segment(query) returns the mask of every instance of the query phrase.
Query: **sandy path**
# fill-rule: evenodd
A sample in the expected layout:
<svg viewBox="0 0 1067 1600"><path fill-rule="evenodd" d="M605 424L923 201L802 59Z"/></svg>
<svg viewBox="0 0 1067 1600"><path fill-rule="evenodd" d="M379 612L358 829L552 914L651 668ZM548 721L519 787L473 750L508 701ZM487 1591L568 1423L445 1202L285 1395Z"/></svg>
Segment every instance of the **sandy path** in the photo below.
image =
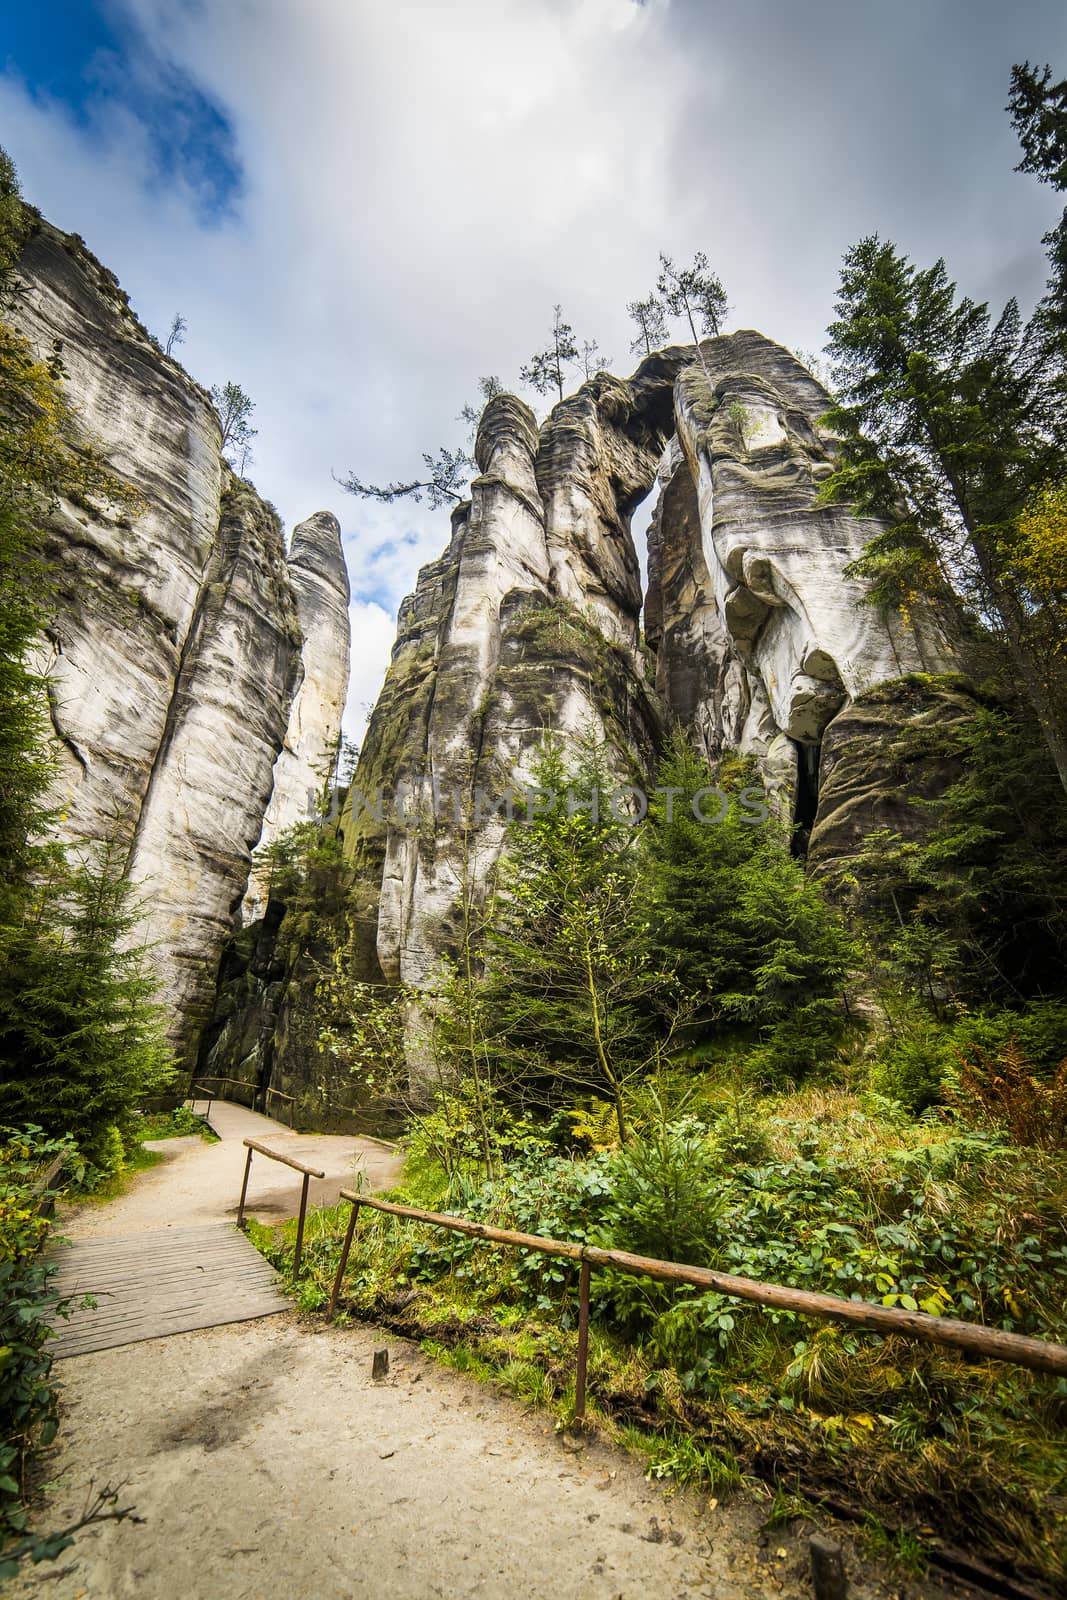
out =
<svg viewBox="0 0 1067 1600"><path fill-rule="evenodd" d="M575 1453L556 1435L548 1417L431 1362L415 1347L364 1326L332 1327L288 1313L70 1357L58 1365L63 1424L41 1467L50 1485L34 1509L34 1526L54 1529L78 1518L93 1485L120 1485L143 1524L108 1524L82 1533L67 1555L12 1582L9 1593L45 1600L453 1600L469 1596L487 1600L746 1600L811 1596L806 1538L758 1526L767 1509L738 1498L725 1506L646 1483L636 1458L592 1441ZM166 1141L167 1162L135 1178L126 1194L105 1207L85 1207L64 1222L72 1236L145 1233L231 1215L236 1208L247 1133L330 1170L321 1192L331 1200L358 1164L373 1183L392 1180L397 1158L371 1141L294 1135L236 1107L216 1106L223 1142ZM295 1210L298 1189L281 1167L255 1158L252 1211L274 1220ZM902 1593L851 1561L851 1600L885 1600ZM385 1383L370 1379L371 1352L384 1343L391 1349L392 1371ZM908 1597L945 1591L909 1582Z"/></svg>
<svg viewBox="0 0 1067 1600"><path fill-rule="evenodd" d="M335 1204L341 1186L351 1186L362 1173L365 1186L375 1189L390 1187L399 1177L402 1159L378 1141L352 1136L296 1134L275 1121L229 1103L215 1101L210 1122L221 1138L210 1145L197 1136L148 1143L166 1157L163 1163L138 1175L124 1194L104 1205L88 1203L61 1215L61 1231L73 1238L139 1233L221 1220L236 1214L246 1155L243 1139L248 1136L326 1173L325 1179L310 1182L310 1203L317 1206ZM295 1171L259 1155L253 1157L247 1211L255 1218L272 1223L297 1214L302 1179Z"/></svg>
<svg viewBox="0 0 1067 1600"><path fill-rule="evenodd" d="M664 1600L810 1596L805 1542L776 1530L759 1542L757 1509L667 1494L643 1480L635 1459L593 1443L575 1456L567 1451L544 1416L433 1363L414 1347L390 1337L391 1374L385 1383L370 1380L370 1354L386 1338L362 1327L312 1330L288 1315L78 1357L62 1364L65 1427L48 1474L59 1479L46 1519L55 1526L83 1504L87 1479L118 1484L146 1523L109 1525L82 1534L54 1577L22 1580L15 1591L58 1600L418 1600L475 1596L488 1600ZM895 1591L867 1579L850 1589L852 1600L881 1600Z"/></svg>

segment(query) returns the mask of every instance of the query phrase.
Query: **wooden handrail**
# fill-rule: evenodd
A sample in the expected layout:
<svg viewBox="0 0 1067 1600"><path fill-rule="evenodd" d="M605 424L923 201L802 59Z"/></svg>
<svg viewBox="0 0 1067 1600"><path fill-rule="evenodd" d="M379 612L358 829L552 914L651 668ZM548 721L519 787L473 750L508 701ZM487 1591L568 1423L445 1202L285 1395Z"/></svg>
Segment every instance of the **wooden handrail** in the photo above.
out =
<svg viewBox="0 0 1067 1600"><path fill-rule="evenodd" d="M893 1334L962 1350L971 1354L1006 1361L1032 1370L1067 1376L1067 1346L966 1322L757 1281L694 1266L639 1256L629 1252L555 1240L497 1228L480 1222L380 1200L342 1189L339 1198L352 1206L327 1314L334 1315L347 1263L360 1206L496 1243L581 1262L578 1365L575 1405L576 1419L584 1416L585 1380L588 1347L589 1267L608 1267L670 1283L683 1284L795 1313L850 1323L884 1335Z"/></svg>
<svg viewBox="0 0 1067 1600"><path fill-rule="evenodd" d="M322 1179L326 1176L323 1170L316 1169L271 1149L257 1140L246 1138L242 1141L248 1152L246 1160L237 1216L237 1227L243 1229L246 1197L253 1152L257 1152L300 1172L303 1176L294 1259L294 1280L299 1276L302 1257L302 1248L310 1178Z"/></svg>
<svg viewBox="0 0 1067 1600"><path fill-rule="evenodd" d="M253 1101L261 1093L268 1099L272 1096L280 1098L294 1108L301 1103L301 1098L271 1087L262 1090L247 1081L216 1075L207 1075L190 1087L212 1097L223 1098L207 1088L207 1084L212 1083L233 1085L248 1091ZM348 1118L358 1118L358 1109L329 1101L323 1101L320 1108ZM389 1149L395 1149L395 1142L381 1139L374 1135L362 1133L358 1137L369 1138ZM290 1126L295 1127L295 1110L290 1111ZM185 1098L192 1098L192 1092Z"/></svg>
<svg viewBox="0 0 1067 1600"><path fill-rule="evenodd" d="M34 1214L39 1217L43 1216L50 1219L54 1216L55 1204L55 1191L53 1186L66 1164L68 1157L66 1151L61 1151L52 1160L43 1172L35 1179L30 1191L35 1200ZM40 1249L44 1242L43 1237L39 1240L36 1249Z"/></svg>
<svg viewBox="0 0 1067 1600"><path fill-rule="evenodd" d="M242 1143L250 1149L288 1166L301 1173L322 1180L325 1176L325 1171L313 1168L290 1157L271 1149L257 1140L245 1138Z"/></svg>

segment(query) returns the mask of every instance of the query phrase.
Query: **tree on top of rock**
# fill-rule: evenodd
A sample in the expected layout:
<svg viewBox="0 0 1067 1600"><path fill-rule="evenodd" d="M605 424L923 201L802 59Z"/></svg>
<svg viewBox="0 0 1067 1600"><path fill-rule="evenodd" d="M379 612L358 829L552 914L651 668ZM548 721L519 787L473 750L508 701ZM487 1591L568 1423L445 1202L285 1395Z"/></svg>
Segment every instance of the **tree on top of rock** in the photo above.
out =
<svg viewBox="0 0 1067 1600"><path fill-rule="evenodd" d="M556 388L560 402L564 397L563 374L566 365L580 360L579 350L575 339L573 327L563 319L561 305L554 306L554 319L550 344L547 349L531 357L530 361L519 370L522 380L543 395Z"/></svg>
<svg viewBox="0 0 1067 1600"><path fill-rule="evenodd" d="M661 252L659 257L661 269L656 284L656 294L666 311L673 317L684 316L688 322L694 344L699 345L700 336L717 336L728 308L726 294L720 279L710 268L706 254L697 251L689 268L677 268L670 257Z"/></svg>
<svg viewBox="0 0 1067 1600"><path fill-rule="evenodd" d="M587 380L595 376L597 372L610 370L614 359L601 353L597 340L587 340L583 342L578 360Z"/></svg>
<svg viewBox="0 0 1067 1600"><path fill-rule="evenodd" d="M173 318L163 352L168 356L172 356L175 347L184 342L184 337L188 324L184 314L176 313Z"/></svg>
<svg viewBox="0 0 1067 1600"><path fill-rule="evenodd" d="M212 387L210 394L219 416L222 433L222 452L229 464L243 476L247 465L251 462L251 441L259 431L250 424L255 404L238 383L230 381L220 387Z"/></svg>
<svg viewBox="0 0 1067 1600"><path fill-rule="evenodd" d="M480 376L476 384L482 401L480 405L468 403L462 407L457 419L468 424L470 431L469 437L473 444L484 409L490 401L505 392L503 383L497 375Z"/></svg>
<svg viewBox="0 0 1067 1600"><path fill-rule="evenodd" d="M632 353L650 355L655 350L667 344L669 336L667 320L663 306L653 293L647 299L628 303L626 309L637 328L637 335L631 342L630 349Z"/></svg>
<svg viewBox="0 0 1067 1600"><path fill-rule="evenodd" d="M387 504L408 496L419 504L425 494L433 510L450 503L461 503L466 496L464 490L474 463L462 448L452 452L442 446L436 457L423 453L426 475L422 478L379 485L366 484L352 472L339 481L347 491L364 498L375 499Z"/></svg>

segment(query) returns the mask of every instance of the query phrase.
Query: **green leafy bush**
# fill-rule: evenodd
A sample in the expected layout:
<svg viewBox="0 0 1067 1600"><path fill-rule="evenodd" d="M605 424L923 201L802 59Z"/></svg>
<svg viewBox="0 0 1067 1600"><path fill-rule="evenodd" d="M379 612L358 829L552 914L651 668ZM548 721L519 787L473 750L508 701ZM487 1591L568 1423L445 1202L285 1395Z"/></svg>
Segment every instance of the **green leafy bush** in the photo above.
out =
<svg viewBox="0 0 1067 1600"><path fill-rule="evenodd" d="M62 1311L61 1303L49 1285L54 1268L38 1254L51 1224L39 1213L43 1197L34 1191L39 1174L61 1152L68 1158L70 1175L77 1175L78 1157L71 1139L47 1139L38 1127L24 1130L0 1129L0 1549L24 1533L25 1515L22 1501L25 1465L30 1448L50 1443L57 1430L56 1394L49 1380L53 1360L44 1348L54 1320Z"/></svg>
<svg viewBox="0 0 1067 1600"><path fill-rule="evenodd" d="M614 1156L607 1169L612 1198L604 1219L613 1245L638 1254L697 1265L707 1264L718 1247L717 1225L724 1207L724 1180L719 1153L709 1139L707 1126L695 1118L688 1117L672 1122L661 1122Z"/></svg>
<svg viewBox="0 0 1067 1600"><path fill-rule="evenodd" d="M897 1035L884 1043L870 1073L870 1086L875 1093L897 1103L909 1113L916 1115L941 1101L946 1077L954 1062L948 1037L929 1019L925 1029Z"/></svg>

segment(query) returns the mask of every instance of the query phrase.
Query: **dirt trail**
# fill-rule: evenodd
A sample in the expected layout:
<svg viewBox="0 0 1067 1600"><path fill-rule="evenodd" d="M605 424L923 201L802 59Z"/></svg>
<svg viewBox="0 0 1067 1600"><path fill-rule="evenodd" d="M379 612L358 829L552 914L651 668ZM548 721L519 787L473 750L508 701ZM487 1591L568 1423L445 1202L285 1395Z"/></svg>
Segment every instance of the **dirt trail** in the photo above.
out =
<svg viewBox="0 0 1067 1600"><path fill-rule="evenodd" d="M548 1418L431 1362L415 1348L360 1327L311 1331L290 1314L73 1358L62 1365L65 1416L62 1442L48 1476L62 1475L48 1506L48 1525L58 1525L82 1506L87 1479L118 1484L146 1523L110 1525L83 1534L61 1565L63 1577L28 1581L20 1592L54 1600L407 1600L477 1596L487 1600L664 1600L810 1596L805 1543L779 1531L759 1535L759 1510L735 1503L712 1510L706 1497L672 1496L644 1481L635 1459L595 1443L572 1455L555 1435ZM391 1373L385 1382L371 1381L371 1351L383 1343L391 1349ZM881 1600L897 1591L866 1579L850 1589L852 1600Z"/></svg>
<svg viewBox="0 0 1067 1600"><path fill-rule="evenodd" d="M433 1363L414 1346L366 1327L333 1328L289 1312L255 1321L186 1333L69 1358L56 1367L62 1390L62 1432L42 1466L50 1485L32 1519L41 1530L72 1522L85 1506L91 1483L116 1485L144 1523L107 1524L80 1534L71 1552L11 1583L10 1593L46 1600L455 1600L469 1596L487 1600L743 1600L811 1597L806 1537L759 1527L767 1508L738 1498L721 1508L706 1496L675 1494L644 1481L637 1459L593 1440L577 1451L555 1433L550 1417ZM234 1118L221 1145L185 1140L165 1164L136 1178L127 1194L104 1208L86 1208L66 1224L72 1234L145 1233L206 1217L226 1216L235 1210L246 1123ZM938 1585L885 1583L852 1558L851 1600L946 1594ZM276 1218L292 1210L296 1199L280 1187L257 1190L253 1210ZM337 1156L332 1191L351 1174L338 1141L309 1138L288 1145ZM391 1350L391 1372L385 1382L371 1380L371 1353L384 1344ZM389 1153L368 1147L355 1153L381 1181Z"/></svg>
<svg viewBox="0 0 1067 1600"><path fill-rule="evenodd" d="M326 1173L325 1180L312 1180L308 1193L312 1206L333 1205L342 1186L351 1186L362 1173L364 1184L373 1190L391 1186L398 1178L403 1161L386 1144L360 1137L293 1133L278 1122L229 1103L215 1101L210 1122L220 1141L209 1144L198 1136L149 1142L147 1147L163 1154L165 1162L137 1176L125 1193L104 1205L89 1202L61 1216L62 1231L74 1238L130 1234L221 1220L236 1215L246 1155L243 1139L249 1137ZM259 1220L273 1224L297 1213L302 1178L295 1171L258 1154L253 1157L247 1211Z"/></svg>

